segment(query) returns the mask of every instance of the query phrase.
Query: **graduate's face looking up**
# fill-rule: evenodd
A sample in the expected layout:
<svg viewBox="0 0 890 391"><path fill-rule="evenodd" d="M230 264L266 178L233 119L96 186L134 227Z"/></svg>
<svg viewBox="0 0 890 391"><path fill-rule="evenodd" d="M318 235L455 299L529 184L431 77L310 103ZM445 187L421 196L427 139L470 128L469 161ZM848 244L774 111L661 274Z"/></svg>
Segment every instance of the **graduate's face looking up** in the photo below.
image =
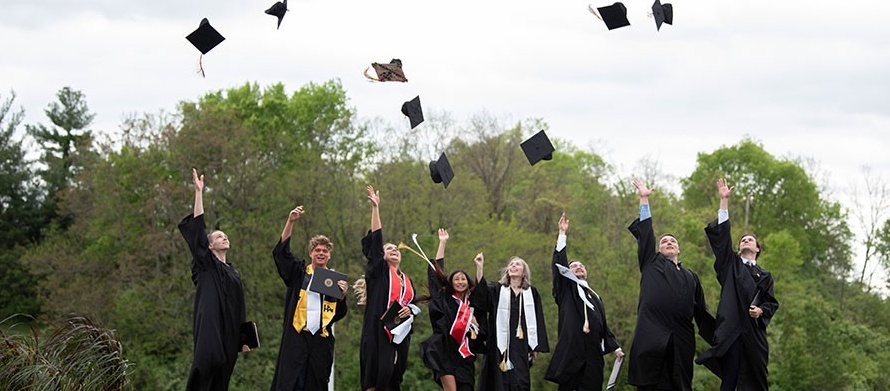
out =
<svg viewBox="0 0 890 391"><path fill-rule="evenodd" d="M327 264L330 259L330 254L331 250L327 246L319 244L312 249L310 253L313 265L326 268Z"/></svg>
<svg viewBox="0 0 890 391"><path fill-rule="evenodd" d="M748 251L753 254L754 260L758 257L761 250L756 238L752 235L745 235L740 239L739 244L739 253L742 254Z"/></svg>
<svg viewBox="0 0 890 391"><path fill-rule="evenodd" d="M214 230L209 236L209 249L211 250L224 251L229 249L229 241L227 235L223 232L218 230Z"/></svg>
<svg viewBox="0 0 890 391"><path fill-rule="evenodd" d="M383 249L384 251L384 260L388 262L389 264L397 266L400 264L401 258L401 253L397 245L390 243L385 244Z"/></svg>
<svg viewBox="0 0 890 391"><path fill-rule="evenodd" d="M451 279L452 287L455 293L462 294L466 292L469 286L469 281L466 274L460 272L454 274Z"/></svg>
<svg viewBox="0 0 890 391"><path fill-rule="evenodd" d="M581 279L586 279L587 275L586 269L584 265L579 262L573 262L569 264L569 269L573 272L575 276Z"/></svg>
<svg viewBox="0 0 890 391"><path fill-rule="evenodd" d="M525 268L524 264L521 260L517 259L513 259L507 266L507 273L509 277L516 277L520 278L524 277L525 273Z"/></svg>
<svg viewBox="0 0 890 391"><path fill-rule="evenodd" d="M679 253L679 245L675 237L671 235L665 235L660 239L659 246L659 252L663 255L669 258L676 260Z"/></svg>

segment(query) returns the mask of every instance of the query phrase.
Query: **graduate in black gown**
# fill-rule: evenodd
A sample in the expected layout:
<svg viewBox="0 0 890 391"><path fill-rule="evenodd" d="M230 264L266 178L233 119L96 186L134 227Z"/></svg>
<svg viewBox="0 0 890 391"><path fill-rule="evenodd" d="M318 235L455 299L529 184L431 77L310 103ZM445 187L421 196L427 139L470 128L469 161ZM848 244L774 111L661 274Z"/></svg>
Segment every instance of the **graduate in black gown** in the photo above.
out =
<svg viewBox="0 0 890 391"><path fill-rule="evenodd" d="M311 238L307 248L311 261L307 267L305 259L297 260L290 248L290 240L294 224L304 212L302 205L291 210L278 242L272 253L278 273L287 287L282 336L276 367L271 387L271 391L327 391L332 368L335 338L333 324L344 317L347 312L346 294L347 288L346 280L337 283L344 296L339 299L310 291L308 287L315 270L321 268L328 268L333 244L327 236L317 235Z"/></svg>
<svg viewBox="0 0 890 391"><path fill-rule="evenodd" d="M712 343L715 320L708 310L699 278L694 272L682 266L678 259L679 245L675 237L669 234L663 235L656 244L648 198L653 191L637 179L633 183L637 189L640 201L640 216L628 227L638 243L638 258L641 275L637 322L633 341L629 355L628 382L641 390L662 390L691 391L695 349L694 319L701 335L707 342Z"/></svg>
<svg viewBox="0 0 890 391"><path fill-rule="evenodd" d="M702 354L695 362L705 365L722 379L721 391L744 390L768 390L767 370L769 354L766 329L779 305L774 295L772 275L756 263L762 250L755 236L746 233L739 239L739 253L733 251L728 206L732 190L727 185L725 179L720 178L717 183L720 200L718 219L708 224L705 231L715 256L714 268L721 287L721 293L717 311L716 346Z"/></svg>
<svg viewBox="0 0 890 391"><path fill-rule="evenodd" d="M544 317L540 297L537 290L530 283L530 271L527 263L519 257L512 257L504 269L498 282L488 284L481 272L481 267L477 267L477 286L471 299L472 304L487 315L486 325L482 328L487 334L486 351L478 381L479 391L530 391L530 368L539 352L549 352L549 347ZM480 253L477 265L481 265L485 262Z"/></svg>
<svg viewBox="0 0 890 391"><path fill-rule="evenodd" d="M366 305L361 338L360 359L362 390L389 391L400 391L407 364L411 330L415 315L419 314L420 310L414 303L415 292L412 282L408 275L400 270L401 253L397 245L383 242L382 229L379 213L379 192L368 186L368 197L372 205L371 230L362 240L362 248L368 262L366 268L364 279ZM387 328L380 317L396 302L403 307L398 311L399 325L391 329Z"/></svg>
<svg viewBox="0 0 890 391"><path fill-rule="evenodd" d="M558 391L590 391L603 389L603 381L604 355L612 352L616 353L616 358L623 358L624 354L608 325L604 306L602 300L588 284L586 267L577 261L568 262L566 252L566 234L570 223L563 212L559 221L559 234L553 257L553 296L559 308L558 323L558 340L544 378L559 384Z"/></svg>
<svg viewBox="0 0 890 391"><path fill-rule="evenodd" d="M195 189L195 198L193 214L186 217L179 223L178 227L192 254L192 280L196 288L193 317L194 353L186 390L191 391L227 391L229 383L239 352L251 350L241 342L240 328L246 318L245 300L240 275L231 263L227 262L226 256L229 249L229 239L222 231L216 230L207 235L204 217L203 199L204 177L198 175L196 169L192 170Z"/></svg>
<svg viewBox="0 0 890 391"><path fill-rule="evenodd" d="M475 383L475 350L479 345L478 324L471 305L470 296L475 287L475 281L464 270L457 270L446 276L444 272L444 250L449 236L446 230L439 228L439 244L435 261L435 269L428 268L428 284L431 297L429 305L430 321L434 333L421 343L421 354L425 365L432 370L435 381L446 391L473 391Z"/></svg>

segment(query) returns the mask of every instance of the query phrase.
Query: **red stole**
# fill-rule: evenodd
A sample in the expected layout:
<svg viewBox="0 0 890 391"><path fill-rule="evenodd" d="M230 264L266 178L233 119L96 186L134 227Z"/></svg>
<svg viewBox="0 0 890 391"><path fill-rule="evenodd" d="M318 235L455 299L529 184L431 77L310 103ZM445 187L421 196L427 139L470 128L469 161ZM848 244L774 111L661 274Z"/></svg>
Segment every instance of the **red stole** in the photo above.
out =
<svg viewBox="0 0 890 391"><path fill-rule="evenodd" d="M404 277L404 284L401 283L396 268L390 266L389 269L390 273L389 302L387 310L392 303L397 301L400 305L405 306L411 303L414 297L414 290L410 279L406 273L402 272L402 276ZM384 328L391 343L393 337L390 331L384 325Z"/></svg>
<svg viewBox="0 0 890 391"><path fill-rule="evenodd" d="M454 298L459 304L455 319L451 327L450 335L459 345L459 352L463 359L475 355L470 351L467 334L470 323L471 312L469 306L469 299L462 300L458 297L453 295Z"/></svg>

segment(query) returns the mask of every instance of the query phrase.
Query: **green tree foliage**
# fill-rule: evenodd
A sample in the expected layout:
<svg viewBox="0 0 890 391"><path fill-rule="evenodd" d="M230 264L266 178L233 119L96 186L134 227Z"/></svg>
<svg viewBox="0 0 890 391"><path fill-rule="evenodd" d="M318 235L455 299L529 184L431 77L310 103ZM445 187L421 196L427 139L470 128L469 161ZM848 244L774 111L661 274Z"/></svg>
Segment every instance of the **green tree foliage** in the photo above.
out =
<svg viewBox="0 0 890 391"><path fill-rule="evenodd" d="M20 261L24 247L39 240L41 227L38 212L33 201L36 197L36 187L31 179L32 173L25 158L25 150L22 145L22 141L15 138L15 133L22 120L24 110L12 111L16 93L11 92L9 97L0 102L0 176L0 271L0 286L5 287L0 290L0 319L16 313L25 313L36 314L39 310L36 298L35 279Z"/></svg>
<svg viewBox="0 0 890 391"><path fill-rule="evenodd" d="M191 166L205 176L205 207L208 226L224 230L232 240L229 258L243 275L249 318L258 324L262 347L239 357L231 390L265 389L271 382L281 334L285 288L270 257L289 210L302 204L306 211L292 233L295 254L306 257L305 246L311 236L324 233L334 241L331 266L357 280L365 271L359 240L369 229L370 209L364 186L371 184L381 192L380 210L385 240L412 245L412 233L428 256L435 252L437 227L448 228L447 269L474 270L472 258L481 251L486 257L485 276L493 282L512 255L529 261L533 283L541 293L552 347L558 339L550 265L559 214L565 211L572 223L568 236L569 257L586 263L591 284L604 299L611 327L626 352L631 348L640 279L634 240L626 228L639 212L635 189L599 156L557 139L553 160L529 166L518 145L522 140L548 125L539 119L507 123L484 113L458 125L445 116L433 116L422 126L408 132L359 122L339 82L310 83L289 94L281 83L262 88L254 84L209 93L194 102L182 102L174 118L148 116L125 121L121 139L98 145L96 154L80 154L80 165L59 196L61 212L72 217L70 226L47 230L46 240L28 249L22 260L42 280L39 289L42 306L51 314L90 313L117 329L132 370L127 374L133 389L182 390L193 354L191 316L194 288L190 279L188 251L175 226L192 208ZM683 183L682 195L659 190L650 198L656 231L678 236L683 264L701 275L711 309L716 308L719 288L713 273L713 256L702 229L716 214L717 199L714 181L722 175L737 186L731 212L735 222L744 217L742 195L749 195L748 225L766 245L762 263L776 275L776 292L781 306L770 327L772 384L778 390L820 390L829 385L850 389L883 389L889 382L881 369L890 363L886 349L890 312L886 301L841 278L850 263L850 236L838 204L823 198L806 171L793 161L776 159L749 139L699 156L698 168ZM359 389L359 335L365 309L349 297L349 315L336 325L334 389ZM421 390L437 387L419 358L419 343L431 333L425 312L416 321L404 389ZM428 162L445 150L457 176L447 189L431 182ZM405 251L401 268L425 291L426 262ZM555 385L542 379L550 356L544 353L532 368L533 390L556 390ZM695 368L695 389L714 389L720 380L701 367ZM813 336L832 339L827 352ZM652 171L645 172L650 178L671 178ZM827 378L841 370L845 376Z"/></svg>
<svg viewBox="0 0 890 391"><path fill-rule="evenodd" d="M77 163L76 156L91 151L92 133L87 128L96 115L90 113L83 93L65 86L56 94L58 101L48 105L44 112L53 125L48 126L42 124L26 125L27 133L34 138L43 151L40 160L42 168L37 171L43 182L42 207L46 221L56 221L64 230L71 222L71 216L59 214L59 200L62 191L71 185L71 180L84 165Z"/></svg>

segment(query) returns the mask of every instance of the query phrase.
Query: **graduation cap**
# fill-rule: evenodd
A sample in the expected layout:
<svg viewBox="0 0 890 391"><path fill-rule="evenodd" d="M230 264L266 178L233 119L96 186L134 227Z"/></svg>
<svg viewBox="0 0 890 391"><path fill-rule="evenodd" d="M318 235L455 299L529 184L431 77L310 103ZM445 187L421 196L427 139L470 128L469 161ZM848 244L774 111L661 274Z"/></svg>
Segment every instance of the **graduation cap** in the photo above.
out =
<svg viewBox="0 0 890 391"><path fill-rule="evenodd" d="M657 30L661 31L660 30L662 23L672 24L672 4L667 3L663 4L659 0L655 0L655 1L652 7L653 16L656 22Z"/></svg>
<svg viewBox="0 0 890 391"><path fill-rule="evenodd" d="M215 47L225 39L217 30L210 25L207 18L203 18L200 23L198 28L187 36L186 39L190 42L203 54L205 54Z"/></svg>
<svg viewBox="0 0 890 391"><path fill-rule="evenodd" d="M520 146L531 165L534 165L541 160L552 160L552 154L555 150L550 140L545 133L543 129L530 138L522 142Z"/></svg>
<svg viewBox="0 0 890 391"><path fill-rule="evenodd" d="M368 73L370 67L366 68L364 73L365 77L371 80L383 82L390 81L403 82L407 82L407 79L402 69L402 63L400 59L393 59L388 63L372 63L371 66L376 72L376 78Z"/></svg>
<svg viewBox="0 0 890 391"><path fill-rule="evenodd" d="M627 14L627 10L624 4L620 2L617 2L610 6L598 7L599 14L609 30L631 25L630 24L626 16Z"/></svg>
<svg viewBox="0 0 890 391"><path fill-rule="evenodd" d="M424 121L420 100L418 96L411 100L403 103L401 111L404 115L409 117L412 130L417 126Z"/></svg>
<svg viewBox="0 0 890 391"><path fill-rule="evenodd" d="M279 28L283 18L287 10L287 0L279 1L273 4L270 8L264 12L269 15L276 16L278 20L277 29Z"/></svg>
<svg viewBox="0 0 890 391"><path fill-rule="evenodd" d="M429 166L431 177L434 183L443 183L446 189L451 182L454 176L454 173L445 153L443 151L438 160L430 161Z"/></svg>
<svg viewBox="0 0 890 391"><path fill-rule="evenodd" d="M199 72L204 78L204 72L202 62L203 55L207 53L219 44L226 39L210 25L207 18L203 18L200 23L198 28L187 36L186 39L194 45L201 53L201 57L199 57Z"/></svg>

